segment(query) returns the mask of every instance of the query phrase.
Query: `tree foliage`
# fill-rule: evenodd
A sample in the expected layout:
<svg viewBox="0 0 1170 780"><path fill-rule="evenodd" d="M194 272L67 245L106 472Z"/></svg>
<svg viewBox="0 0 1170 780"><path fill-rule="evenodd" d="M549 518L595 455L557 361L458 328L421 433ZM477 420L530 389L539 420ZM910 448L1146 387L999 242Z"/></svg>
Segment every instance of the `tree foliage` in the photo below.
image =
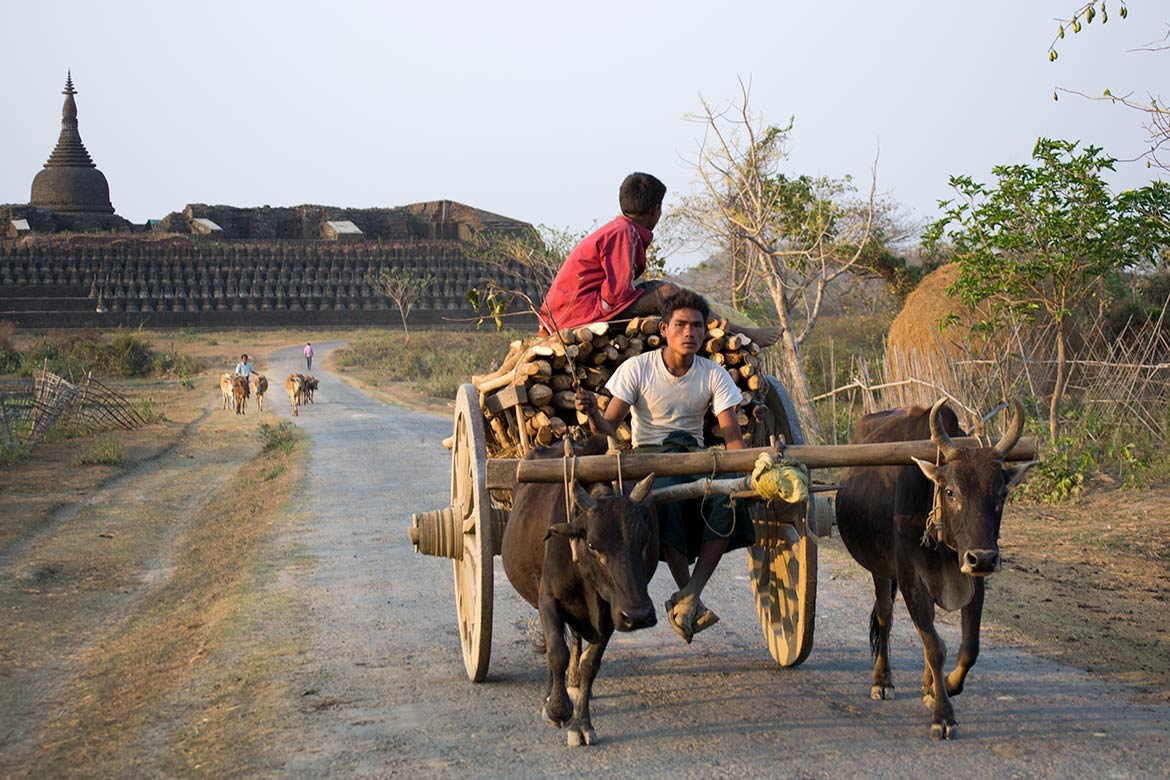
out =
<svg viewBox="0 0 1170 780"><path fill-rule="evenodd" d="M1170 171L1170 162L1164 156L1170 145L1170 110L1158 95L1149 92L1144 99L1130 91L1123 94L1106 87L1100 96L1093 96L1077 90L1058 87L1053 92L1053 100L1059 99L1059 93L1073 94L1092 100L1107 101L1115 105L1119 104L1136 111L1142 115L1149 147L1143 154L1148 166ZM1057 62L1059 58L1058 44L1066 38L1066 32L1079 33L1098 18L1103 25L1110 19L1107 0L1094 0L1078 7L1069 18L1057 20L1058 30L1048 49L1049 62ZM1160 40L1153 41L1140 49L1146 52L1164 52L1170 49L1170 25ZM1124 1L1117 4L1117 15L1124 20L1128 17L1128 9Z"/></svg>
<svg viewBox="0 0 1170 780"><path fill-rule="evenodd" d="M699 191L683 199L674 218L690 237L715 247L726 260L733 305L761 291L770 299L774 315L783 332L778 345L789 378L789 387L806 431L819 438L819 428L800 348L812 331L821 312L828 285L857 264L870 237L875 189L871 186L867 200L857 200L851 179L789 174L781 170L788 157L793 122L781 126L766 123L750 109L750 86L741 81L739 98L719 107L702 99L702 113L691 118L703 125L704 133L693 164Z"/></svg>
<svg viewBox="0 0 1170 780"><path fill-rule="evenodd" d="M1167 218L1170 213L1170 187L1160 182L1113 196L1101 175L1114 168L1114 160L1097 147L1041 138L1033 148L1033 164L1003 165L992 169L999 182L992 187L965 176L951 177L950 185L960 197L940 204L946 213L926 231L925 240L929 246L948 239L961 270L959 279L948 291L974 310L978 306L987 316L979 325L984 331L1000 328L1009 316L1053 323L1056 376L1049 403L1049 433L1056 441L1060 405L1068 383L1069 339L1079 306L1099 295L1108 276L1123 269L1156 262L1170 235Z"/></svg>
<svg viewBox="0 0 1170 780"><path fill-rule="evenodd" d="M568 254L585 237L586 232L547 226L542 224L535 229L522 232L488 233L476 239L477 251L480 261L493 270L498 278L509 279L518 282L535 282L542 291L547 291Z"/></svg>
<svg viewBox="0 0 1170 780"><path fill-rule="evenodd" d="M376 287L391 300L399 311L407 341L410 337L407 320L414 306L425 291L434 285L436 278L431 272L421 274L406 268L382 269L376 280Z"/></svg>

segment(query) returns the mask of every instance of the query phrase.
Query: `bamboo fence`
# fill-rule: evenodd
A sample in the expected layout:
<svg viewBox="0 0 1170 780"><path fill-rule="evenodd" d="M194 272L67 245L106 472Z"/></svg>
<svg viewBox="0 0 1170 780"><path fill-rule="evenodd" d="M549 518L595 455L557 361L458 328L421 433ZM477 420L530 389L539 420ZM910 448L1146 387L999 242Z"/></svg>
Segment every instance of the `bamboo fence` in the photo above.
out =
<svg viewBox="0 0 1170 780"><path fill-rule="evenodd" d="M129 399L89 375L77 384L53 373L41 368L30 378L0 378L0 453L18 454L26 451L36 444L56 425L64 421L76 423L92 430L133 429L147 425L148 421L136 409Z"/></svg>

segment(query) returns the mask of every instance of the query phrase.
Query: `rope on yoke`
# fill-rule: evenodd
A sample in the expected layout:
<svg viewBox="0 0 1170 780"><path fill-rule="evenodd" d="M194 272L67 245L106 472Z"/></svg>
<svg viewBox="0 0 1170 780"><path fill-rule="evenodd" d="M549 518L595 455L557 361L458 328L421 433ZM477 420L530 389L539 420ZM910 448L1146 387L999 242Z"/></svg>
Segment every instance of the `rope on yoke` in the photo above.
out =
<svg viewBox="0 0 1170 780"><path fill-rule="evenodd" d="M926 519L923 534L920 542L922 546L932 548L936 547L943 542L943 530L941 500L940 492L937 484L932 481L932 507ZM942 450L936 450L936 466L941 465L943 459Z"/></svg>

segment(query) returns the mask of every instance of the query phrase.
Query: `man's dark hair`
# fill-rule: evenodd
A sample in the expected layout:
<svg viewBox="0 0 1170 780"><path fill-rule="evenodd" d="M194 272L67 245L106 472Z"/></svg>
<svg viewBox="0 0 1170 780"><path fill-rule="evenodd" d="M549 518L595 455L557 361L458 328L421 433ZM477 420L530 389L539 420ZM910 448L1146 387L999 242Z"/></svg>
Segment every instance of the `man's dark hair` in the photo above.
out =
<svg viewBox="0 0 1170 780"><path fill-rule="evenodd" d="M636 172L626 176L621 185L619 195L619 202L622 213L628 216L638 216L648 213L663 202L667 189L663 183L651 174Z"/></svg>
<svg viewBox="0 0 1170 780"><path fill-rule="evenodd" d="M661 315L663 322L669 322L674 312L681 309L692 309L700 312L705 323L710 319L710 308L704 297L688 289L682 289L663 301L661 309Z"/></svg>

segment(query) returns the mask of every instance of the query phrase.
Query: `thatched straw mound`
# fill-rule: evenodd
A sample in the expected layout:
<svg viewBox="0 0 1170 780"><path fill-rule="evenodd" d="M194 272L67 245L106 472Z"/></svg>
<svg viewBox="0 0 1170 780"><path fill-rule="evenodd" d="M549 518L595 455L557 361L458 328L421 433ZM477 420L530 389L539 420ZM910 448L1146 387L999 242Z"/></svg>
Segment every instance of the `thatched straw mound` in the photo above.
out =
<svg viewBox="0 0 1170 780"><path fill-rule="evenodd" d="M947 295L945 290L959 278L959 267L956 262L942 266L925 277L912 293L908 295L903 308L891 325L887 341L888 349L906 354L915 354L927 359L946 353L952 358L970 354L970 324L974 318L974 313L955 298ZM953 313L959 314L959 321L940 332L939 323Z"/></svg>

